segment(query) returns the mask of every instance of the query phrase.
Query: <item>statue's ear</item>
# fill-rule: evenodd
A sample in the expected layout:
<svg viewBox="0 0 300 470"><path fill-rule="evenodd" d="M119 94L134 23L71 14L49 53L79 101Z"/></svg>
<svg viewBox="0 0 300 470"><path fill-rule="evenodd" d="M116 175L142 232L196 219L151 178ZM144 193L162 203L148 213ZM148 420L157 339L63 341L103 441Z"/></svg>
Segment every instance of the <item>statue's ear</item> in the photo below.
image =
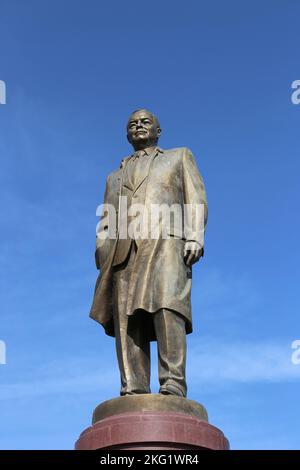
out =
<svg viewBox="0 0 300 470"><path fill-rule="evenodd" d="M128 134L127 132L127 139L130 144L132 143Z"/></svg>
<svg viewBox="0 0 300 470"><path fill-rule="evenodd" d="M161 128L159 126L157 129L157 134L158 138L159 138L162 132Z"/></svg>

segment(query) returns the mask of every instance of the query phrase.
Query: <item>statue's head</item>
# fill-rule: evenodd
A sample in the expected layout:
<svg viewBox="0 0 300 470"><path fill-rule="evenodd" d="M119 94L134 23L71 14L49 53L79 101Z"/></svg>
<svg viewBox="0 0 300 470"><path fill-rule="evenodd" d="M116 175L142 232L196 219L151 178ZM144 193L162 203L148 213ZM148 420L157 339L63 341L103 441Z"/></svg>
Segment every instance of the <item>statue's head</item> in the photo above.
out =
<svg viewBox="0 0 300 470"><path fill-rule="evenodd" d="M149 111L145 109L138 109L131 114L128 121L127 126L127 138L130 143L134 148L135 150L139 150L156 145L161 134L161 130L159 122L157 118L154 114Z"/></svg>

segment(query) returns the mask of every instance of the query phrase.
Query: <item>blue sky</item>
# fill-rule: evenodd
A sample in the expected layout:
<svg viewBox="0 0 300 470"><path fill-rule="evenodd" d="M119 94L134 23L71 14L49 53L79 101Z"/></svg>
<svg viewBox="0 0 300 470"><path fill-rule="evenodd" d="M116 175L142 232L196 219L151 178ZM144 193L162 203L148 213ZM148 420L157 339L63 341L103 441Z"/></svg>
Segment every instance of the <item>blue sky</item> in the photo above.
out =
<svg viewBox="0 0 300 470"><path fill-rule="evenodd" d="M166 1L137 2L82 0L0 0L1 18L0 40L1 46L0 77L7 85L7 105L0 105L1 203L0 340L6 341L7 365L0 365L0 449L71 449L80 432L89 425L93 408L102 401L119 395L119 383L114 343L88 315L97 273L93 263L97 205L102 202L105 178L131 150L125 137L125 123L130 112L139 107L148 107L159 116L163 131L160 144L163 148L187 146L193 151L206 183L209 207L205 257L193 272L193 310L194 332L188 339L188 375L189 397L206 405L211 423L222 429L235 449L300 449L299 426L300 415L299 402L300 367L291 363L291 342L300 338L299 301L299 135L300 107L291 103L291 83L300 78L298 54L300 4L294 0L236 1ZM158 391L154 344L152 389Z"/></svg>

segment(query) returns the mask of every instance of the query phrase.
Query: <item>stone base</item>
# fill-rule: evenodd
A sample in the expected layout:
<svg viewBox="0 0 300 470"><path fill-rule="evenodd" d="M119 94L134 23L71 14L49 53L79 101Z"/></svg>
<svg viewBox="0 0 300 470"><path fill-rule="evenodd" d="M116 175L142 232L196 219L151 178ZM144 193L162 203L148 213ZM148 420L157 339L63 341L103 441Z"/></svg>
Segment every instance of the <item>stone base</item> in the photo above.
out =
<svg viewBox="0 0 300 470"><path fill-rule="evenodd" d="M117 398L103 403L96 408L93 415L93 424L81 434L75 446L76 450L93 450L97 449L108 450L198 450L202 449L223 450L229 449L229 443L220 430L208 423L207 413L204 407L196 402L179 397L164 395L146 394L148 395L134 395Z"/></svg>

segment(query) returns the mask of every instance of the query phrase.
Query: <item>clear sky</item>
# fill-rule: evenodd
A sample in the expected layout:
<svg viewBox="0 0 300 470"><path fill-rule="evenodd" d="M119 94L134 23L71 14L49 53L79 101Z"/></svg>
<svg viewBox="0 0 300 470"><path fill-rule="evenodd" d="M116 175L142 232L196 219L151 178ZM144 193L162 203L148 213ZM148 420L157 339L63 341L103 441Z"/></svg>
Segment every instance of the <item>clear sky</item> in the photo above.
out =
<svg viewBox="0 0 300 470"><path fill-rule="evenodd" d="M100 325L88 317L97 272L94 263L96 206L102 202L105 178L131 150L126 140L125 127L128 114L138 107L148 107L159 116L163 131L160 144L163 148L187 146L193 151L206 184L209 206L205 256L194 269L193 282L193 311L194 333L188 337L188 397L206 405L211 423L222 429L235 449L300 449L299 416L300 365L291 364L292 342L300 338L299 261L299 137L300 105L291 104L291 83L299 78L299 2L294 0L236 1L162 1L30 0L0 0L1 28L0 80L6 81L8 103L0 105L1 207L0 339L7 344L7 365L0 365L0 449L72 449L81 431L90 424L93 408L102 401L119 395L119 380L113 339L106 336ZM152 391L158 391L154 343Z"/></svg>

